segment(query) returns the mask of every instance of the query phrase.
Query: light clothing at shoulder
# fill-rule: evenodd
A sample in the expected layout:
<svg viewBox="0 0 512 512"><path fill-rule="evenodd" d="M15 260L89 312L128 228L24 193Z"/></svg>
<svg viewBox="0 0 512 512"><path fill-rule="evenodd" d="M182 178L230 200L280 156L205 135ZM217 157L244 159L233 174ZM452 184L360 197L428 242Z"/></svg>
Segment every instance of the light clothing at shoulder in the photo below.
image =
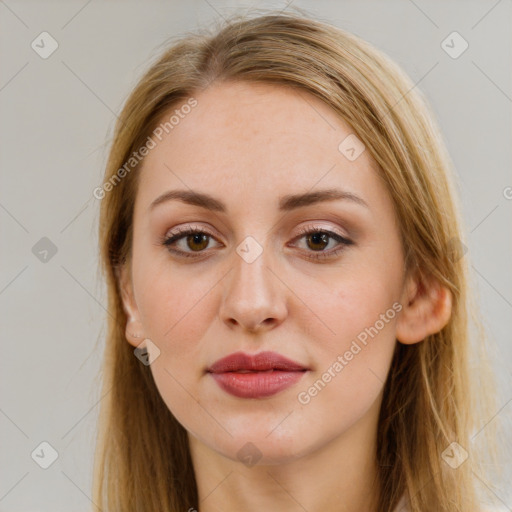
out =
<svg viewBox="0 0 512 512"><path fill-rule="evenodd" d="M404 494L400 500L393 512L410 512L409 503ZM494 507L483 505L481 511L482 512L508 512L509 509L498 507Z"/></svg>

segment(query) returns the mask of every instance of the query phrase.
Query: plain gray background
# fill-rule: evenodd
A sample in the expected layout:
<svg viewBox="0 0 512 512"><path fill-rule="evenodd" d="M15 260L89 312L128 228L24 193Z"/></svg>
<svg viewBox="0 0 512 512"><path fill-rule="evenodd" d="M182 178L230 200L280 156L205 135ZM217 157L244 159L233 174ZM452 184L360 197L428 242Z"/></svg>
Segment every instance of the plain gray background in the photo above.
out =
<svg viewBox="0 0 512 512"><path fill-rule="evenodd" d="M0 42L1 174L0 203L1 241L0 307L2 324L1 390L0 401L1 455L0 512L90 511L92 461L98 405L101 398L97 378L103 347L105 294L97 275L97 226L99 202L91 193L101 182L114 121L132 87L169 38L247 7L287 7L284 2L230 2L207 0L183 2L73 1L65 2L0 0ZM306 9L321 18L365 38L397 61L426 95L436 115L458 173L468 235L465 241L490 339L501 390L495 415L484 422L503 421L510 439L512 407L512 346L510 334L512 306L511 239L512 182L511 163L511 11L511 0L437 2L422 0L382 1L296 2L291 5ZM42 469L30 455L45 440L58 451L58 459L47 469ZM494 490L507 510L512 510L512 494L506 482L512 480L512 461L504 457L503 464L510 477L496 482ZM40 57L30 45L45 30L60 46L47 60ZM455 30L470 44L467 50L455 60L440 45ZM49 244L47 237L58 252L41 255L41 247Z"/></svg>

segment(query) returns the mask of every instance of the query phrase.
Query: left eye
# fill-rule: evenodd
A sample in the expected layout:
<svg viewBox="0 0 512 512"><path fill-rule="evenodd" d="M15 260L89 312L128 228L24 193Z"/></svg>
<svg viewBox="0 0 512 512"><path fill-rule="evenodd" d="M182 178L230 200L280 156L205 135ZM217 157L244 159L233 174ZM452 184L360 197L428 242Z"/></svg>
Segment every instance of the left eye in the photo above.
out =
<svg viewBox="0 0 512 512"><path fill-rule="evenodd" d="M305 229L296 239L306 239L306 243L312 254L307 256L315 259L331 257L337 254L347 246L354 244L351 240L334 232L320 229ZM172 253L184 257L196 257L200 255L195 253L201 253L208 247L210 239L215 237L201 229L189 228L164 238L161 243ZM329 245L330 239L338 243L338 247L327 251L324 249ZM185 248L173 248L181 241L185 241ZM191 249L190 253L184 249Z"/></svg>
<svg viewBox="0 0 512 512"><path fill-rule="evenodd" d="M337 233L328 230L318 229L305 229L297 239L306 239L306 244L308 248L312 249L313 254L307 256L315 259L328 258L339 254L346 246L354 244L351 240ZM326 252L325 249L329 244L329 239L339 242L337 247Z"/></svg>

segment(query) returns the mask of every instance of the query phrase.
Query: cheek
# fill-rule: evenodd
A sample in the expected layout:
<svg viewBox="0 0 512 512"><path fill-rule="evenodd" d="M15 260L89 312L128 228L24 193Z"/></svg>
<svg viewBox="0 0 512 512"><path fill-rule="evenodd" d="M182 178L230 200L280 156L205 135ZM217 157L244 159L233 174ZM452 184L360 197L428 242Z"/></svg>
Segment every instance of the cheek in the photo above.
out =
<svg viewBox="0 0 512 512"><path fill-rule="evenodd" d="M169 265L164 268L155 266L140 279L140 297L139 310L146 335L160 348L160 355L150 366L154 381L163 401L179 422L191 433L201 430L202 425L209 424L211 418L207 413L208 405L203 406L197 383L203 378L204 345L205 333L216 320L216 311L212 304L212 289L218 279L209 279L206 275L202 278L185 271L176 270Z"/></svg>
<svg viewBox="0 0 512 512"><path fill-rule="evenodd" d="M310 292L306 303L310 310L316 313L316 335L312 332L310 338L313 342L318 344L317 350L324 350L332 355L335 355L349 349L352 341L358 338L363 344L366 339L378 339L394 341L395 321L397 314L397 307L396 302L400 292L398 284L400 280L389 266L385 272L381 272L378 266L365 265L358 268L351 267L338 276L323 280L322 287L315 287L315 293Z"/></svg>
<svg viewBox="0 0 512 512"><path fill-rule="evenodd" d="M165 350L171 352L174 358L185 358L194 355L197 350L197 340L202 339L205 330L215 317L215 311L211 304L211 291L215 284L216 280L208 278L206 272L203 278L186 271L177 270L168 264L164 266L151 265L145 268L150 268L139 276L139 288L138 307L146 335Z"/></svg>
<svg viewBox="0 0 512 512"><path fill-rule="evenodd" d="M332 403L344 404L354 417L358 416L357 409L364 410L377 396L385 382L396 343L395 330L397 311L399 307L395 302L395 307L383 296L380 301L357 300L345 290L343 298L338 297L331 302L330 328L336 333L312 338L316 346L312 349L316 363L315 371L309 382L313 387L308 389L302 387L301 391L305 391L310 397L325 404ZM321 399L314 398L321 395Z"/></svg>
<svg viewBox="0 0 512 512"><path fill-rule="evenodd" d="M333 285L330 300L324 300L323 310L325 321L334 334L324 329L310 338L312 345L311 352L314 356L315 370L307 381L297 389L296 401L303 406L302 413L312 429L318 418L324 418L321 428L325 437L333 436L348 429L365 415L379 397L387 377L396 343L395 332L396 319L400 305L392 300L393 296L386 288L355 282L345 281L341 287Z"/></svg>
<svg viewBox="0 0 512 512"><path fill-rule="evenodd" d="M299 390L304 393L302 403L316 403L315 407L332 407L333 402L344 408L347 421L359 417L377 397L385 382L396 343L395 333L396 322L401 306L396 300L399 295L399 266L380 265L375 261L358 267L352 266L336 279L326 279L321 288L316 288L316 293L310 295L308 305L322 320L323 325L318 323L316 332L310 334L311 352L316 363L315 370L307 384Z"/></svg>

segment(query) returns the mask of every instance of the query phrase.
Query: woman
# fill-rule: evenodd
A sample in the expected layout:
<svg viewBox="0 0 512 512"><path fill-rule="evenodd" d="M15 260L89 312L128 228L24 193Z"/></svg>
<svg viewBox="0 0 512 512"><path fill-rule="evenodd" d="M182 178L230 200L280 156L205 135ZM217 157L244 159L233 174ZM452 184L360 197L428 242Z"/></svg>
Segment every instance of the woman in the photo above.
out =
<svg viewBox="0 0 512 512"><path fill-rule="evenodd" d="M233 18L214 34L192 34L174 43L140 80L120 114L102 187L94 194L102 198L100 226L101 257L108 286L110 316L105 358L104 390L96 461L94 503L105 511L251 510L366 511L478 511L474 477L482 473L471 437L483 418L477 418L468 370L468 293L461 224L453 188L451 164L425 100L401 69L368 43L342 30L302 16L271 13L257 18Z"/></svg>

